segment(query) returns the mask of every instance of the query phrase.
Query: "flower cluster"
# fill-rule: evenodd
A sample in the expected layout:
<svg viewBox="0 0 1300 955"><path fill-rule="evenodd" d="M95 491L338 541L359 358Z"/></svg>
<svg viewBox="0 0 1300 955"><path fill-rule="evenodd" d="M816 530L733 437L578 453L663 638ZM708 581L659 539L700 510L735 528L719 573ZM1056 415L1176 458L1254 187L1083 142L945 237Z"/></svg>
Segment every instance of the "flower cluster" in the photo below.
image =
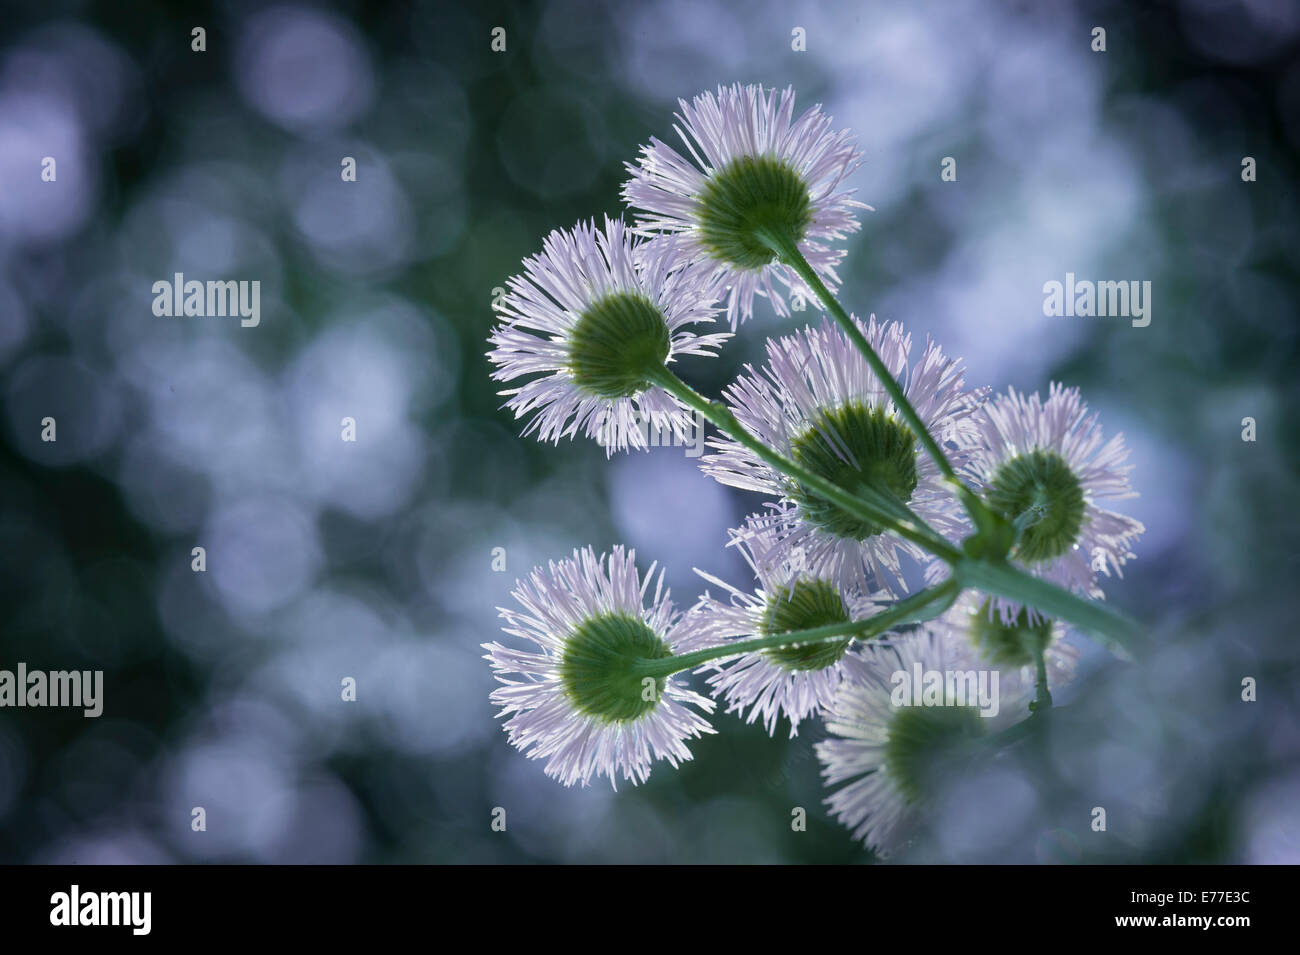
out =
<svg viewBox="0 0 1300 955"><path fill-rule="evenodd" d="M542 442L585 433L613 451L644 450L646 425L682 436L697 412L719 428L699 466L714 480L759 495L758 509L730 534L754 579L739 586L706 576L710 587L689 610L675 609L653 566L642 576L631 552L581 550L518 583L503 629L534 649L483 644L501 686L493 692L511 742L563 784L646 780L655 760L689 760L688 740L709 732L716 701L774 735L784 719L791 735L820 716L830 737L817 745L833 814L878 853L896 849L924 821L938 765L986 746L1000 726L1030 718L1073 673L1077 654L1063 617L1095 624L1101 578L1120 574L1142 525L1102 505L1131 495L1122 437L1107 441L1076 390L1052 383L1046 398L966 387L964 367L932 341L918 342L899 323L851 317L833 298L842 251L827 244L859 229L858 204L843 185L861 158L850 137L816 106L795 117L793 91L734 86L680 102L679 131L687 156L654 138L633 164L623 192L635 221L588 222L550 235L507 286L489 356L510 408ZM818 323L768 341L763 367L748 366L717 403L695 393L672 368L680 356L714 356L730 334L702 330L724 313L735 333L761 295L779 316L790 314L785 294L813 300L830 314ZM909 589L907 569L918 567L926 586ZM713 699L684 682L695 671Z"/></svg>

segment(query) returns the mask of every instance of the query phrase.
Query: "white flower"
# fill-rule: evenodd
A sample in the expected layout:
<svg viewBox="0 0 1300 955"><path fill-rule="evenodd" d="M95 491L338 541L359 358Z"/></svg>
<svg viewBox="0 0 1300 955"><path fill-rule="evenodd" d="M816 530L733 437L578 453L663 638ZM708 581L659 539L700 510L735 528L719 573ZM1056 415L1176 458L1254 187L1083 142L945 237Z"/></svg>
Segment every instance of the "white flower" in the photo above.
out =
<svg viewBox="0 0 1300 955"><path fill-rule="evenodd" d="M928 624L935 630L947 629L956 643L966 642L984 663L998 666L1002 671L1004 681L1015 680L1032 692L1037 678L1033 650L1035 646L1042 646L1050 690L1055 690L1070 682L1074 677L1079 657L1079 648L1066 640L1066 627L1059 621L1042 619L1031 620L1028 610L1023 610L1012 625L1004 622L992 599L976 591L965 591L945 614Z"/></svg>
<svg viewBox="0 0 1300 955"><path fill-rule="evenodd" d="M723 393L740 423L772 449L852 493L863 487L898 498L942 535L956 538L967 530L964 514L931 459L923 451L863 356L830 320L767 344L768 363L760 373L751 368ZM748 525L774 536L773 559L784 560L797 553L811 573L836 580L844 590L899 589L900 553L922 562L928 557L921 548L824 500L773 468L740 443L724 436L708 442L718 452L702 457L701 468L724 484L773 495L767 516ZM853 319L900 385L922 421L939 442L971 442L975 435L969 417L980 396L963 390L962 364L945 356L936 344L928 342L918 362L910 362L911 339L898 323L878 324L873 315L868 323ZM962 452L952 449L949 457L962 460Z"/></svg>
<svg viewBox="0 0 1300 955"><path fill-rule="evenodd" d="M827 247L822 240L838 240L859 228L855 210L868 208L840 187L861 160L848 131L831 131L832 120L815 105L793 120L794 92L736 85L698 96L690 104L680 99L677 130L690 159L654 137L628 169L632 177L623 188L624 201L641 212L637 227L643 234L676 233L686 240L692 260L711 263L718 283L729 287L727 314L733 328L751 316L755 293L769 297L778 315L789 314L784 298L774 287L774 278L808 301L816 297L788 266L773 262L774 254L758 233L774 231L793 240L820 278L830 287L839 284L835 268L845 253Z"/></svg>
<svg viewBox="0 0 1300 955"><path fill-rule="evenodd" d="M850 662L836 697L823 715L830 737L815 747L827 786L843 785L826 800L834 816L877 854L886 856L906 843L930 798L938 774L964 763L963 747L1023 716L1028 708L1023 686L998 684L998 716L982 717L979 707L950 693L948 674L978 674L981 666L965 646L940 630L926 629L872 648ZM938 672L945 682L933 701L916 705L912 691L918 666L921 672Z"/></svg>
<svg viewBox="0 0 1300 955"><path fill-rule="evenodd" d="M1131 546L1144 529L1140 522L1102 507L1097 502L1135 497L1128 481L1127 451L1121 434L1104 443L1096 414L1090 417L1077 389L1051 384L1047 401L1009 391L987 403L975 418L979 436L964 467L970 478L984 488L984 497L993 509L1025 525L1021 541L1011 555L1034 575L1091 598L1103 597L1097 575L1122 575L1121 565L1133 556ZM1014 621L1023 608L1018 602L998 597L994 603L1005 622Z"/></svg>
<svg viewBox="0 0 1300 955"><path fill-rule="evenodd" d="M603 231L592 223L580 223L572 230L554 232L545 240L542 253L524 261L524 274L510 278L499 311L506 319L490 336L494 380L509 381L528 375L541 375L503 393L517 418L537 412L524 433L536 432L540 441L555 441L582 432L603 442L608 451L648 448L651 433L687 440L694 422L691 413L647 379L679 355L709 355L729 334L696 335L686 326L713 322L716 311L707 276L698 269L684 267L670 242L643 250L622 221L606 219Z"/></svg>
<svg viewBox="0 0 1300 955"><path fill-rule="evenodd" d="M684 741L715 730L689 705L711 714L715 703L667 678L646 677L637 663L670 656L686 634L681 620L652 564L643 581L635 567L634 554L616 546L610 555L597 557L591 548L575 551L573 558L550 563L548 569L536 568L512 593L523 609L498 608L505 621L504 632L536 644L537 650L512 649L495 642L483 645L498 681L505 685L492 692L491 701L501 706L509 741L529 757L546 759L545 772L567 786L606 775L616 789L618 775L637 784L647 780L653 760L666 759L673 766L692 757ZM644 602L653 581L655 587L648 607Z"/></svg>
<svg viewBox="0 0 1300 955"><path fill-rule="evenodd" d="M767 560L762 548L773 545L770 532L732 531L732 544L737 547L756 575L759 585L754 594L743 592L714 577L697 570L700 575L730 595L720 600L706 592L691 612L691 636L683 645L684 650L725 645L738 640L869 618L885 608L878 601L857 592L841 592L835 582L808 574L793 560ZM699 669L713 672L707 681L728 704L727 713L750 708L745 722L752 723L760 716L769 735L774 734L779 716L783 714L790 720L790 737L796 737L800 721L813 716L830 703L842 677L844 660L853 653L851 635L841 639L745 654L728 662L712 661Z"/></svg>

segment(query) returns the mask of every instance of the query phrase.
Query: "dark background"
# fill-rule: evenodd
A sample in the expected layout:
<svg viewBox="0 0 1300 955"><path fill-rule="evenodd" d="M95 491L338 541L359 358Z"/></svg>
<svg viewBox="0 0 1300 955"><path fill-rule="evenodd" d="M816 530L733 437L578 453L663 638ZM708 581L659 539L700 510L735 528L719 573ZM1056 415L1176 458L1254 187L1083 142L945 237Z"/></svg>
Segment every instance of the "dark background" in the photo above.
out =
<svg viewBox="0 0 1300 955"><path fill-rule="evenodd" d="M681 604L700 592L693 566L748 584L724 536L759 500L720 488L677 448L609 460L593 443L539 446L501 411L484 355L494 292L551 229L619 211L623 165L652 134L669 141L676 99L734 81L797 87L800 107L819 102L856 133L867 159L851 183L875 210L848 244L842 299L967 358L969 384L1045 391L1049 379L1081 387L1109 433L1125 432L1141 497L1124 508L1148 525L1135 562L1107 597L1151 627L1151 654L1136 667L1116 663L1082 639L1083 670L1048 729L974 778L954 779L910 861L1293 862L1300 858L1300 685L1296 678L1297 149L1300 145L1300 5L1274 2L786 4L707 0L633 4L231 3L51 2L3 5L0 57L0 668L103 669L106 712L0 709L0 862L851 862L871 859L823 810L813 724L791 742L724 715L679 772L659 763L646 787L565 790L508 747L487 697L493 683L481 654L516 576L577 546L625 543L664 565ZM260 279L262 323L153 316L151 284L180 270L193 279ZM1042 284L1078 277L1152 281L1152 323L1044 317ZM814 317L779 320L764 303L718 361L686 360L683 375L714 395L775 334ZM340 157L358 159L358 182L340 182ZM808 832L790 831L791 807L808 808ZM939 181L942 157L958 159L958 182ZM339 441L341 417L357 419L357 443ZM1089 831L1093 806L1107 808L1108 832ZM508 832L490 831L492 807L507 808ZM39 181L45 155L57 157L57 183ZM58 442L39 441L44 416L57 418ZM189 570L194 545L207 548L207 573ZM1258 703L1239 700L1245 676L1258 680ZM193 806L207 809L207 832L190 831ZM190 50L192 27L206 27L207 52ZM490 51L492 27L506 28L507 52ZM1092 27L1107 29L1106 53L1090 50ZM345 676L358 680L357 702L339 700ZM1257 160L1258 181L1241 181L1242 157ZM492 548L505 547L507 573L491 571ZM1257 420L1258 441L1240 440L1245 416ZM806 29L807 52L791 51L793 27Z"/></svg>

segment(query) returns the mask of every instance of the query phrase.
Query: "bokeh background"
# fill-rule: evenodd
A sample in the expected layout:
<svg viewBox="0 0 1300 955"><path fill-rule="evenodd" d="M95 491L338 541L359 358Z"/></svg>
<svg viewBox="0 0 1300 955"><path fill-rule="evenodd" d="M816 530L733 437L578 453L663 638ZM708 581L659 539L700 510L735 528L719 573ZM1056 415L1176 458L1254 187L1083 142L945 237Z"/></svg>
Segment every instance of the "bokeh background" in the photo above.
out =
<svg viewBox="0 0 1300 955"><path fill-rule="evenodd" d="M793 741L725 716L679 772L659 764L645 787L563 789L508 747L487 696L494 684L481 654L517 576L578 546L626 543L664 567L678 601L689 606L702 588L694 567L747 585L725 532L761 501L709 481L680 447L610 459L593 443L536 444L502 411L484 354L494 292L551 229L619 211L623 165L652 134L670 140L676 99L734 81L793 86L856 131L867 159L851 183L875 210L847 245L843 299L966 357L969 384L1044 390L1051 379L1080 386L1108 429L1127 435L1140 497L1125 508L1148 526L1135 563L1108 596L1151 628L1151 655L1139 666L1119 664L1081 638L1081 674L1051 724L1017 752L953 781L908 861L1294 862L1300 859L1300 681L1297 672L1297 160L1300 147L1300 5L1263 0L1192 0L1152 4L666 2L499 4L45 1L5 5L0 21L0 667L105 670L105 712L0 709L0 860L14 862L862 862L873 858L824 812L812 724ZM1152 323L1043 317L1042 284L1066 275L1153 282ZM190 278L261 280L261 323L153 316L151 284L178 271ZM713 394L762 352L763 338L816 318L812 311L780 321L765 303L718 360L686 360L683 375ZM57 183L40 181L41 157L57 157ZM1090 832L1092 806L1107 808L1108 832ZM207 548L207 573L190 571L191 547ZM340 180L341 157L358 159L358 182ZM42 417L57 418L58 442L40 441ZM793 806L808 808L808 831L791 832ZM940 181L942 157L957 159L958 181ZM1245 676L1258 680L1258 703L1240 701ZM340 442L342 417L357 420L357 442ZM190 831L193 806L206 808L207 832ZM342 678L357 680L357 702L341 702ZM206 53L190 50L194 26L206 28ZM1244 156L1257 160L1257 182L1241 181ZM1106 52L1091 50L1092 27L1106 28ZM495 806L507 809L507 832L490 829ZM1258 441L1241 440L1245 416L1257 421ZM496 26L506 29L506 52L489 48Z"/></svg>

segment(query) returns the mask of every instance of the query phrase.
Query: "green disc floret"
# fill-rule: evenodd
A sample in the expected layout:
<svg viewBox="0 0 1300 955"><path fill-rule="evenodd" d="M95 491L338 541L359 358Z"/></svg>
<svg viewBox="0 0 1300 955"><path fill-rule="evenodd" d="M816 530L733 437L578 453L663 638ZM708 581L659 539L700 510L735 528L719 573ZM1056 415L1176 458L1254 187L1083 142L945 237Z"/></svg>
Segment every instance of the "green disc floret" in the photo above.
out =
<svg viewBox="0 0 1300 955"><path fill-rule="evenodd" d="M744 270L759 270L772 262L775 253L762 239L763 234L779 236L795 242L803 238L813 219L811 196L805 180L785 162L771 157L741 156L711 175L700 197L697 214L702 242L715 258Z"/></svg>
<svg viewBox="0 0 1300 955"><path fill-rule="evenodd" d="M578 711L607 723L623 723L638 719L656 707L666 686L666 678L659 678L651 685L637 666L638 661L671 657L671 648L643 621L627 614L609 613L587 618L568 636L559 669L565 691Z"/></svg>
<svg viewBox="0 0 1300 955"><path fill-rule="evenodd" d="M1001 465L990 482L986 495L989 506L1009 519L1020 523L1022 530L1015 557L1029 564L1055 559L1077 544L1085 513L1085 499L1081 484L1064 459L1054 451L1035 449L1010 458Z"/></svg>
<svg viewBox="0 0 1300 955"><path fill-rule="evenodd" d="M898 707L891 721L885 747L885 767L908 804L921 802L929 788L928 781L945 760L958 753L962 745L983 735L984 727L978 708L971 706L940 705Z"/></svg>
<svg viewBox="0 0 1300 955"><path fill-rule="evenodd" d="M915 439L911 430L880 407L870 407L859 401L853 401L840 408L821 411L806 429L791 442L791 457L808 470L852 493L865 488L894 497L905 504L909 501L918 481ZM863 540L882 532L883 527L849 512L796 483L791 495L806 520L835 537Z"/></svg>
<svg viewBox="0 0 1300 955"><path fill-rule="evenodd" d="M778 590L769 596L760 627L760 633L765 636L815 628L831 624L848 622L850 617L838 590L829 582L817 579L797 581ZM798 646L771 648L762 652L768 661L788 670L805 671L825 669L838 662L850 645L851 639L814 642Z"/></svg>
<svg viewBox="0 0 1300 955"><path fill-rule="evenodd" d="M671 347L670 331L661 311L646 296L618 291L590 305L579 319L570 335L569 368L575 383L590 394L609 399L627 397L641 393L649 387L651 376L663 369Z"/></svg>
<svg viewBox="0 0 1300 955"><path fill-rule="evenodd" d="M1037 653L1044 651L1052 641L1052 621L1039 615L1037 622L1031 624L1027 607L1021 609L1012 625L1005 624L1000 614L990 612L991 600L986 601L969 619L969 634L972 642L990 662L1000 665L1020 667L1034 664Z"/></svg>

